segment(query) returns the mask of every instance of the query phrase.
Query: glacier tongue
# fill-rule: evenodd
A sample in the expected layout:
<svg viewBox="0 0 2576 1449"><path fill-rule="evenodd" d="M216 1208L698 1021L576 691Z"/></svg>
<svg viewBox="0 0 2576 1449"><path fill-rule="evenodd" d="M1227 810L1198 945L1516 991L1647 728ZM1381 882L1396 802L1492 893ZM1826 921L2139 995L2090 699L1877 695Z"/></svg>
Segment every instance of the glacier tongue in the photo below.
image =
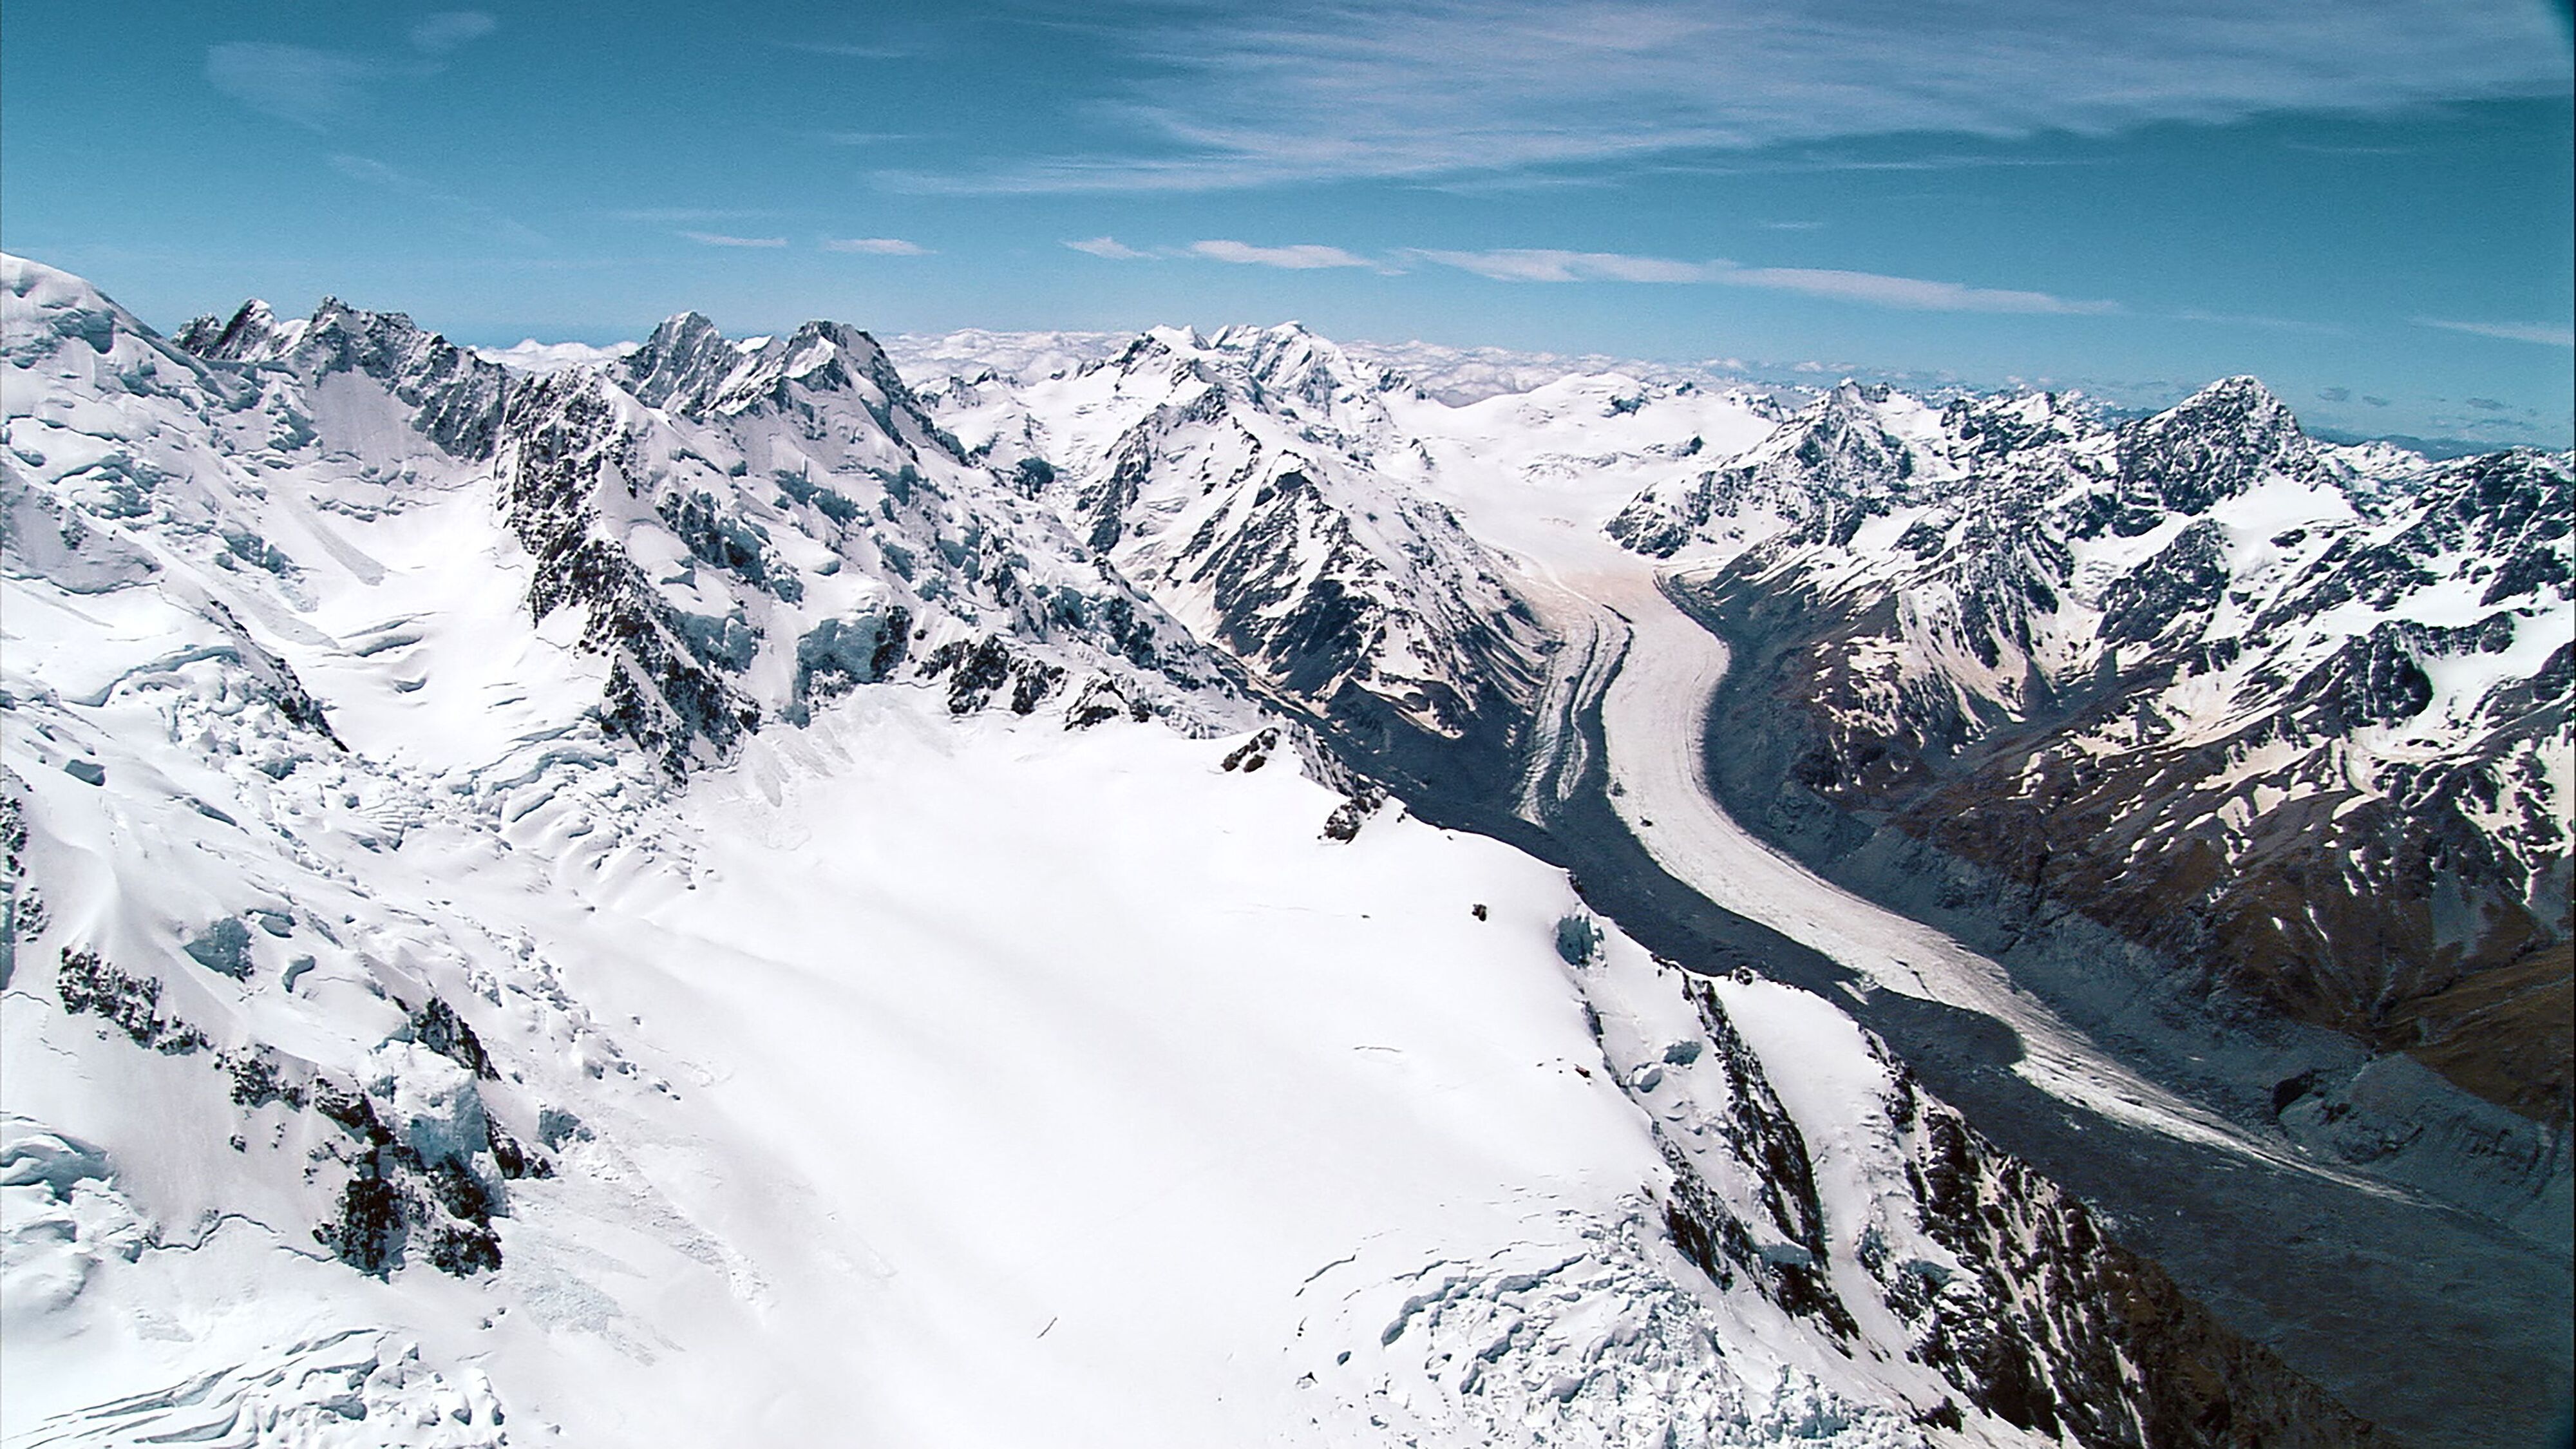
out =
<svg viewBox="0 0 2576 1449"><path fill-rule="evenodd" d="M1320 710L1336 740L1437 818L1518 834L1531 824L1691 960L1753 957L1819 987L1838 985L2027 1146L2110 1196L2201 1285L2352 1393L2438 1437L2472 1395L2530 1422L2563 1387L2565 1158L2568 457L2521 450L2439 464L2395 448L2321 446L2257 380L2227 378L2160 416L2124 421L2075 394L1920 397L1850 382L1797 401L1700 379L1541 365L1510 384L1426 393L1358 347L1335 351L1296 329L1159 330L1046 376L970 369L922 394L946 425L1121 549L1236 477L1210 436L1293 438L1338 501L1411 494L1445 506L1543 637L1474 726L1450 734L1394 711ZM2375 1367L2375 1353L2316 1323L2319 1300L2510 1343L2469 1387ZM2447 1275L2508 1265L2512 1292L2462 1306ZM1736 923L1701 930L1679 884L1789 938ZM2406 1051L2450 1076L2371 1069L2371 1053ZM2344 1248L2396 1264L2356 1281ZM2319 1232L2277 1225L2320 1214L2346 1225ZM2465 1238L2443 1216L2456 1205L2478 1215ZM1706 728L1688 712L1716 688Z"/></svg>

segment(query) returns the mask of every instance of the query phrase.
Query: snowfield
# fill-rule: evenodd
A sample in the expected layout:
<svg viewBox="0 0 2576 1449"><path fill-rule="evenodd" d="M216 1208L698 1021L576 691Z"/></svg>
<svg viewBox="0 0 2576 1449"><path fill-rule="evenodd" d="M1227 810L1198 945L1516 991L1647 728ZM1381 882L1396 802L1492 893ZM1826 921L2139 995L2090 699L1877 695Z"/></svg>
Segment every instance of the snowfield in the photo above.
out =
<svg viewBox="0 0 2576 1449"><path fill-rule="evenodd" d="M257 1164L277 1142L226 1152L172 1104L209 1068L98 1032L63 1038L26 962L7 999L11 1136L121 1144L80 1168L70 1206L10 1225L9 1443L116 1442L292 1401L263 1369L370 1352L428 1387L385 1387L382 1366L348 1376L392 1432L329 1442L404 1442L426 1412L458 1443L499 1404L524 1442L705 1442L746 1432L799 1443L1384 1442L1367 1417L1393 1406L1412 1430L1476 1443L1530 1421L1620 1444L1686 1410L1752 1444L1847 1419L1846 1443L1911 1442L1911 1430L1835 1395L1884 1394L1793 1330L1689 1281L1649 1204L1668 1168L1585 1024L1585 990L1554 948L1556 922L1576 906L1560 875L1492 843L1384 818L1344 845L1318 833L1337 798L1288 769L1222 770L1236 740L1188 741L1156 727L953 720L922 690L873 691L699 779L642 825L652 844L590 851L548 804L479 827L433 826L381 854L324 829L247 848L176 798L124 826L175 849L132 886L56 897L56 917L148 936L163 902L276 900L246 863L352 852L370 887L349 915L258 942L239 1006L303 1021L316 1056L347 1011L386 987L480 988L550 1043L485 1091L500 1102L579 1104L552 1178L510 1184L500 1275L454 1283L417 1266L382 1284L325 1259L292 1215L214 1211L197 1159ZM1674 982L1614 936L1593 979L1641 998L1633 1010L1687 1032ZM13 744L11 761L57 830L113 799ZM1489 1399L1524 1364L1537 1357L1563 1391L1502 1412ZM1463 1346L1470 1316L1488 1387L1444 1385L1441 1354ZM223 1374L197 1403L118 1411L118 1400ZM20 1277L45 1270L67 1285L52 1302ZM327 958L279 985L297 948ZM106 749L111 779L151 766ZM293 1116L268 1108L250 1128L282 1132Z"/></svg>

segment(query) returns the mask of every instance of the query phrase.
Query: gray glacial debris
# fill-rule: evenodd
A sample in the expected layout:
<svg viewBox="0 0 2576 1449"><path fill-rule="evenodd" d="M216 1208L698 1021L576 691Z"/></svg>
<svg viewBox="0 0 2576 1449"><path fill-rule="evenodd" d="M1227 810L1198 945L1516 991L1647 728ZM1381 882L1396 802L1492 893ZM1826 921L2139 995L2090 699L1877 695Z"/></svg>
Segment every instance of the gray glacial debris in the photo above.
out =
<svg viewBox="0 0 2576 1449"><path fill-rule="evenodd" d="M2311 1071L2278 1084L2279 1123L2292 1139L2317 1152L2439 1199L2459 1204L2565 1253L2576 1230L2576 1195L2571 1195L2568 1137L2467 1093L2407 1055L2376 1056L2346 1075Z"/></svg>

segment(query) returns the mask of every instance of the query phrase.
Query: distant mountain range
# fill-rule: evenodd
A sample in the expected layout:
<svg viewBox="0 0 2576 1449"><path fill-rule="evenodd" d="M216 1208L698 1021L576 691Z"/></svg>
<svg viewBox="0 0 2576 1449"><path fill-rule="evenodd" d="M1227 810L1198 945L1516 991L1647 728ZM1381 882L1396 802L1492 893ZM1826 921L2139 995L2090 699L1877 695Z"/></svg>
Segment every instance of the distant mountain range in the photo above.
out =
<svg viewBox="0 0 2576 1449"><path fill-rule="evenodd" d="M2339 1401L2130 1246L2119 1222L1997 1144L1826 996L1710 962L1660 959L1533 850L1583 850L1572 803L1627 792L1599 707L1641 588L1703 618L1734 653L1705 721L1706 782L1739 817L1822 875L1940 922L2098 1036L2164 1073L2158 1011L2242 1032L2251 1064L2184 1081L2259 1162L2458 1212L2546 1264L2567 1189L2572 461L2522 450L2459 460L2316 443L2250 378L2138 421L2044 394L1925 401L1858 384L1809 394L1460 357L1365 358L1297 327L914 339L900 356L838 322L742 341L687 313L630 347L475 350L336 300L291 320L256 302L160 336L79 278L5 261L5 989L7 1442L540 1443L738 1436L753 1403L780 1442L2343 1445L2383 1441ZM2528 1397L2497 1410L2536 1423L2565 1380L2499 1350ZM2067 958L2119 954L2087 988Z"/></svg>

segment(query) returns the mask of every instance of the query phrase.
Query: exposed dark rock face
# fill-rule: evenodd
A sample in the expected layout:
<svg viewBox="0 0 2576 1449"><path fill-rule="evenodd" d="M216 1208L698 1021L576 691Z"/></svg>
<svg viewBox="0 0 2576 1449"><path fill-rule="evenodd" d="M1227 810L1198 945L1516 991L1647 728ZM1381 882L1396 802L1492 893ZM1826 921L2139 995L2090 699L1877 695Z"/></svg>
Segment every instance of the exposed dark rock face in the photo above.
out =
<svg viewBox="0 0 2576 1449"><path fill-rule="evenodd" d="M1085 387L1107 388L1116 430L1080 457L1037 457L1089 545L1288 703L1364 733L1393 729L1444 740L1519 729L1536 693L1542 632L1485 551L1446 509L1373 471L1373 449L1399 446L1381 395L1410 386L1389 372L1360 365L1326 341L1294 326L1233 329L1214 336L1153 332L1085 372Z"/></svg>
<svg viewBox="0 0 2576 1449"><path fill-rule="evenodd" d="M491 1219L505 1208L498 1186L481 1180L470 1154L489 1148L488 1140L430 1158L383 1121L369 1096L321 1084L315 1095L315 1110L342 1129L346 1143L327 1153L352 1169L332 1218L314 1230L314 1238L336 1257L361 1272L385 1277L415 1254L437 1270L463 1278L502 1267L502 1253Z"/></svg>
<svg viewBox="0 0 2576 1449"><path fill-rule="evenodd" d="M162 982L154 977L130 975L102 959L96 951L63 947L56 977L56 990L66 1012L96 1014L123 1032L135 1045L172 1055L187 1055L210 1046L202 1030L160 1014Z"/></svg>
<svg viewBox="0 0 2576 1449"><path fill-rule="evenodd" d="M1726 1085L1722 1131L1732 1156L1759 1169L1753 1187L1757 1223L1735 1216L1674 1138L1664 1140L1676 1177L1665 1219L1677 1247L1723 1287L1750 1280L1775 1302L1857 1348L1864 1340L1849 1300L1855 1277L1828 1271L1837 1251L1856 1262L1882 1307L1906 1328L1906 1356L1937 1371L1964 1403L2022 1429L2096 1449L2253 1449L2383 1444L2388 1441L2270 1353L2224 1326L2155 1264L2114 1242L2084 1203L1982 1137L1881 1053L1890 1088L1875 1109L1903 1155L1909 1217L1949 1261L1897 1254L1875 1226L1854 1243L1833 1241L1810 1147L1705 977L1687 987ZM1928 1410L1924 1422L1957 1426L1965 1418L1955 1401Z"/></svg>
<svg viewBox="0 0 2576 1449"><path fill-rule="evenodd" d="M1689 992L1715 1053L1715 1064L1725 1073L1730 1113L1720 1128L1733 1154L1756 1168L1757 1198L1769 1226L1787 1245L1758 1250L1742 1225L1733 1221L1703 1227L1737 1267L1764 1284L1766 1295L1794 1314L1810 1317L1838 1338L1854 1339L1861 1331L1830 1282L1825 1210L1818 1194L1810 1150L1795 1121L1772 1088L1758 1058L1736 1030L1704 979L1690 982Z"/></svg>
<svg viewBox="0 0 2576 1449"><path fill-rule="evenodd" d="M2019 1426L2093 1445L2158 1449L2168 1446L2317 1446L2384 1443L2382 1437L2263 1348L2224 1326L2180 1289L2160 1266L2109 1240L2087 1207L1982 1140L1950 1109L1920 1097L1909 1078L1901 1078L1898 1113L1921 1124L1915 1145L1926 1225L1937 1240L1975 1268L1975 1283L1929 1285L1917 1352L1954 1379L1970 1401ZM2016 1293L2015 1284L2047 1284L2044 1294Z"/></svg>
<svg viewBox="0 0 2576 1449"><path fill-rule="evenodd" d="M1791 521L1799 539L1846 547L1866 520L1885 515L1896 504L1932 495L1938 485L1918 477L1915 454L1870 412L1870 403L1885 399L1886 390L1845 385L1791 418L1775 435L1736 461L1703 474L1679 499L1625 509L1608 524L1611 535L1638 552L1668 557L1714 519L1760 510L1776 511Z"/></svg>
<svg viewBox="0 0 2576 1449"><path fill-rule="evenodd" d="M857 686L891 680L914 664L916 637L938 641L920 657L922 678L946 670L942 648L963 638L987 641L950 681L953 700L1033 712L1054 695L1067 665L1039 654L1108 655L1115 674L1151 673L1162 689L1124 688L1128 707L1170 713L1166 696L1223 689L1223 666L1100 560L1088 558L1051 511L1026 506L1045 478L1023 465L1005 478L963 458L864 331L815 321L755 346L737 346L696 313L673 317L627 357L529 378L482 361L395 314L366 313L331 300L304 321L282 322L256 301L226 319L199 318L175 339L215 386L266 379L312 389L340 372L366 377L408 408L426 442L460 461L489 463L502 519L532 560L525 603L539 622L567 608L579 618L578 649L607 661L596 718L603 729L650 751L673 776L725 758L768 717L806 724L816 708ZM638 527L649 523L685 555L677 577L638 560ZM321 710L278 664L280 707L327 734ZM996 625L1043 646L1008 665L991 656ZM1008 689L983 680L997 666L1010 676Z"/></svg>
<svg viewBox="0 0 2576 1449"><path fill-rule="evenodd" d="M408 1024L414 1040L423 1047L449 1058L481 1079L498 1080L498 1074L487 1052L471 1027L442 999L433 996L419 1008L410 1013Z"/></svg>
<svg viewBox="0 0 2576 1449"><path fill-rule="evenodd" d="M412 426L440 448L461 458L488 459L497 447L509 380L506 370L419 328L404 314L361 311L331 297L302 322L281 323L261 301L246 302L228 321L203 316L182 327L171 340L177 346L211 361L286 369L314 379L352 370L378 381L395 397L416 409Z"/></svg>
<svg viewBox="0 0 2576 1449"><path fill-rule="evenodd" d="M1007 689L1009 706L1015 714L1030 715L1063 678L1061 669L1016 653L996 635L976 642L954 641L925 656L918 671L923 679L935 680L946 674L950 709L955 715L976 712Z"/></svg>
<svg viewBox="0 0 2576 1449"><path fill-rule="evenodd" d="M441 1271L463 1276L500 1267L501 1253L492 1218L506 1210L498 1184L486 1182L475 1158L489 1152L504 1178L551 1175L551 1166L489 1123L480 1100L468 1091L447 1120L425 1132L400 1123L388 1125L369 1091L320 1077L312 1066L261 1042L212 1051L212 1062L227 1079L231 1103L249 1112L280 1104L290 1113L312 1111L338 1128L342 1136L315 1149L314 1162L339 1162L350 1171L329 1219L314 1230L315 1240L358 1271L382 1277L400 1267L413 1251ZM139 1047L165 1055L188 1056L213 1048L205 1032L163 1011L163 981L119 970L93 950L66 947L56 973L56 992L67 1013L99 1015ZM487 1081L499 1074L472 1028L444 1001L433 997L408 1017L413 1040ZM390 1077L378 1091L396 1090Z"/></svg>
<svg viewBox="0 0 2576 1449"><path fill-rule="evenodd" d="M1996 454L1978 406L1952 407L1938 494L1918 494L1898 553L1856 557L1805 523L1747 551L1690 594L1737 651L1733 727L1767 739L1786 767L1766 786L1738 759L1734 787L1755 827L1800 837L1808 854L1848 855L1875 830L1899 833L1985 870L2013 913L2072 909L2200 978L2199 995L2225 1012L2263 1006L2431 1061L2459 1082L2545 1122L2568 1120L2570 1009L2563 959L2570 928L2565 801L2553 801L2544 759L2569 741L2571 647L2542 645L2569 594L2570 460L2524 450L2426 468L2393 482L2341 475L2257 384L2222 382L2175 411L2091 436L2069 426L2053 439ZM2285 531L2227 507L2257 489L2311 520ZM2435 590L2476 590L2466 623L2423 623ZM1801 475L1811 518L1843 507L1830 469ZM1904 498L1921 468L1880 477L1863 498ZM1823 802L1862 829L1823 829L1802 802ZM1640 502L1630 521L1688 521ZM2487 993L2471 985L2499 972L2518 985Z"/></svg>
<svg viewBox="0 0 2576 1449"><path fill-rule="evenodd" d="M2237 377L2210 385L2179 406L2122 428L2118 453L2119 493L2123 501L2198 516L2222 499L2240 496L2257 481L2277 477L2310 483L2324 478L2322 463L2287 407L2252 377Z"/></svg>
<svg viewBox="0 0 2576 1449"><path fill-rule="evenodd" d="M532 381L516 397L512 428L496 462L502 518L537 563L527 604L537 621L568 604L585 610L580 646L612 661L599 712L604 727L657 752L669 770L682 771L701 748L719 756L760 723L760 710L705 658L673 609L620 546L598 534L596 493L620 486L632 498L645 471L640 437L624 425L598 377L577 371Z"/></svg>

